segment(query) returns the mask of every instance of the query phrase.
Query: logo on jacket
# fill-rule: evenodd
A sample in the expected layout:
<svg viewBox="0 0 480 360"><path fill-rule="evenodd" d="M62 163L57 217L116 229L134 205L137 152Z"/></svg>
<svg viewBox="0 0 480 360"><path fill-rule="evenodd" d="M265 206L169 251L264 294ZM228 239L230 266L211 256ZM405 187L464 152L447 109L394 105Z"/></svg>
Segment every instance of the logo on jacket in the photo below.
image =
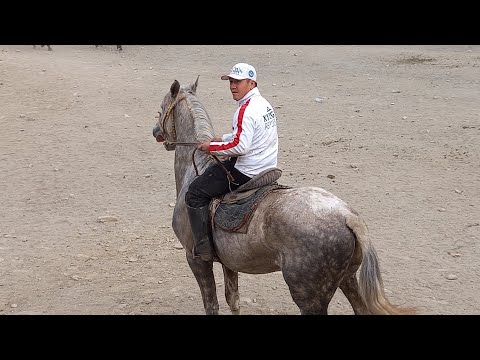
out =
<svg viewBox="0 0 480 360"><path fill-rule="evenodd" d="M264 125L265 123L265 129L268 129L272 127L276 126L276 116L272 108L267 107L267 112L264 116L263 114Z"/></svg>

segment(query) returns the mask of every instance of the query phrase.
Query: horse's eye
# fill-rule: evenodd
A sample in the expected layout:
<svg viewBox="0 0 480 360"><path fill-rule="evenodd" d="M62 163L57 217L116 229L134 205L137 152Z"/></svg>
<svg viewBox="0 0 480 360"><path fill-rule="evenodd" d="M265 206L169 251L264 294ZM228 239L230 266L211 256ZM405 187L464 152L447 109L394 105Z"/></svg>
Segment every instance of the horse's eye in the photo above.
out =
<svg viewBox="0 0 480 360"><path fill-rule="evenodd" d="M162 116L166 113L166 106L164 105L162 105L160 111L159 111Z"/></svg>

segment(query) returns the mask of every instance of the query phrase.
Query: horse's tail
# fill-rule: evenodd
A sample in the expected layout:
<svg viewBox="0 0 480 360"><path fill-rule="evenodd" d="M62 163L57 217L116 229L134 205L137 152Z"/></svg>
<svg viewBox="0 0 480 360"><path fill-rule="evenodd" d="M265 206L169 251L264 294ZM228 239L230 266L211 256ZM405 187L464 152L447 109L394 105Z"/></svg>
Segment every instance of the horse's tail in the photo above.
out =
<svg viewBox="0 0 480 360"><path fill-rule="evenodd" d="M368 232L366 224L357 216L354 215L346 217L346 224L354 233L363 255L359 276L359 291L367 309L370 314L379 315L402 315L415 314L415 308L404 308L391 304L386 297L384 291L383 281L381 276L378 257L376 251L368 237Z"/></svg>

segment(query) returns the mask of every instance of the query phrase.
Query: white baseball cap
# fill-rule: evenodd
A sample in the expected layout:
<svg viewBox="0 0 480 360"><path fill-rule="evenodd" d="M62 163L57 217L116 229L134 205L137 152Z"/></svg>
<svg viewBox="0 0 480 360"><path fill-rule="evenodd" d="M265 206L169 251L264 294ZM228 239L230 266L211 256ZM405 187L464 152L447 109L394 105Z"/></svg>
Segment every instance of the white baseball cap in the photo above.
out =
<svg viewBox="0 0 480 360"><path fill-rule="evenodd" d="M228 80L229 78L238 79L236 80L250 79L256 81L256 76L257 76L255 68L251 65L244 63L237 63L237 64L233 66L229 74L221 76L222 81L223 80Z"/></svg>

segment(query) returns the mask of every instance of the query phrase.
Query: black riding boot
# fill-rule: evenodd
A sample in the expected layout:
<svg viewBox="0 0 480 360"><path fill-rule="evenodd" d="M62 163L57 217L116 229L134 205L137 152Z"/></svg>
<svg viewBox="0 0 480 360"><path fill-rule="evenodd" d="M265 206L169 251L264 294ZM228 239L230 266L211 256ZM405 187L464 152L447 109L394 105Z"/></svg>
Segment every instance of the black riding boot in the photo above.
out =
<svg viewBox="0 0 480 360"><path fill-rule="evenodd" d="M208 205L198 208L194 208L186 205L189 218L192 229L194 242L193 250L193 254L194 258L200 256L202 260L207 261L213 261L213 246L210 240L208 228L209 224L209 207Z"/></svg>

